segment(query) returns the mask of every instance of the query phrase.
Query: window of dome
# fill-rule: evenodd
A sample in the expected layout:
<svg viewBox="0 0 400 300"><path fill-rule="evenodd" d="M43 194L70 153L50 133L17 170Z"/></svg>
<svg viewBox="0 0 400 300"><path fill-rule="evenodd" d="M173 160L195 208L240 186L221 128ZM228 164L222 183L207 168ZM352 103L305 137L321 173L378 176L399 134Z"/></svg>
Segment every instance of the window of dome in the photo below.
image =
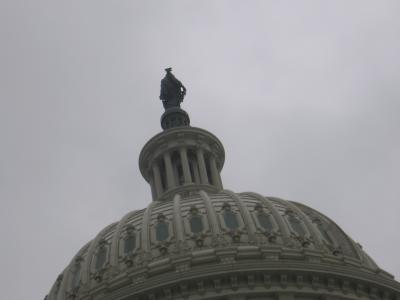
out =
<svg viewBox="0 0 400 300"><path fill-rule="evenodd" d="M169 227L168 223L164 222L161 222L156 225L156 240L158 241L162 241L166 240L169 236Z"/></svg>
<svg viewBox="0 0 400 300"><path fill-rule="evenodd" d="M106 261L107 249L105 246L101 246L98 251L96 258L96 262L95 267L97 270L102 268Z"/></svg>
<svg viewBox="0 0 400 300"><path fill-rule="evenodd" d="M239 225L236 215L233 212L229 210L230 211L226 211L223 213L224 221L226 225L229 229L236 229L240 226Z"/></svg>
<svg viewBox="0 0 400 300"><path fill-rule="evenodd" d="M199 233L203 231L203 228L202 217L198 215L195 215L190 218L190 227L192 232L195 233Z"/></svg>
<svg viewBox="0 0 400 300"><path fill-rule="evenodd" d="M360 258L359 257L356 251L351 243L349 239L338 227L334 226L333 225L330 229L332 234L337 242L337 243L341 248L343 252L344 255L356 258Z"/></svg>
<svg viewBox="0 0 400 300"><path fill-rule="evenodd" d="M136 247L136 238L135 234L130 234L132 235L127 236L124 242L124 253L126 254L132 252L133 252Z"/></svg>
<svg viewBox="0 0 400 300"><path fill-rule="evenodd" d="M271 221L270 216L264 213L260 213L256 215L260 224L264 229L268 231L272 231L273 229L273 225Z"/></svg>
<svg viewBox="0 0 400 300"><path fill-rule="evenodd" d="M300 236L304 236L306 233L302 225L298 219L292 216L289 217L289 222L292 229Z"/></svg>
<svg viewBox="0 0 400 300"><path fill-rule="evenodd" d="M333 245L334 245L334 243L332 239L327 232L324 225L323 225L321 221L317 222L316 223L317 227L322 235L323 237L326 241L327 242Z"/></svg>

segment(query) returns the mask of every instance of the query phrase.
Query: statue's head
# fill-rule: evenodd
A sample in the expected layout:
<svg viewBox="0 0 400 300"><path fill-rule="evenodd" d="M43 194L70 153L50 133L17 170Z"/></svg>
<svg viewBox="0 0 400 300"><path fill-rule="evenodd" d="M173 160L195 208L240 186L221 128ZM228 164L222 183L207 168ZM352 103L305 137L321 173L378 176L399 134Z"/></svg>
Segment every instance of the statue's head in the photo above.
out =
<svg viewBox="0 0 400 300"><path fill-rule="evenodd" d="M164 70L168 73L171 73L172 69L173 68L169 67Z"/></svg>

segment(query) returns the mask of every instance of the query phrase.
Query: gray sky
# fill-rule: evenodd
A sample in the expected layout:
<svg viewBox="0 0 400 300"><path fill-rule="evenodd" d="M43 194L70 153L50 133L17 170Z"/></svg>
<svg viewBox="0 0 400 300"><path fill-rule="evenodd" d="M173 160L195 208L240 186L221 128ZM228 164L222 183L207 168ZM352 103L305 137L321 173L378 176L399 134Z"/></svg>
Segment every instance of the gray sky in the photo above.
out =
<svg viewBox="0 0 400 300"><path fill-rule="evenodd" d="M220 138L226 148L226 163L222 174L225 187L237 192L252 191L302 202L319 210L333 219L374 258L381 267L400 278L400 263L398 256L400 245L400 133L400 59L400 1L148 1L106 1L0 0L0 179L1 221L0 276L2 298L9 300L42 299L60 273L80 247L108 224L119 219L128 211L145 207L151 200L149 187L139 173L137 161L141 148L148 139L160 131L159 118L163 110L159 99L159 83L165 67L172 66L175 74L189 89L183 107L190 113L192 125L210 130Z"/></svg>

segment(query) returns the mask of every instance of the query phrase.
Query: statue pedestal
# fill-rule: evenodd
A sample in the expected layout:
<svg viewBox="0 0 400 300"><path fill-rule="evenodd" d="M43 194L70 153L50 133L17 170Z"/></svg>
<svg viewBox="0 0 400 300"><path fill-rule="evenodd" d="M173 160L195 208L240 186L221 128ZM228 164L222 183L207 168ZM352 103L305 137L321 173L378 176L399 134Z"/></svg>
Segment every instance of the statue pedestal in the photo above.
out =
<svg viewBox="0 0 400 300"><path fill-rule="evenodd" d="M165 130L176 127L189 127L190 125L190 120L189 116L184 110L179 107L171 107L173 108L168 108L163 114L161 117L161 127Z"/></svg>

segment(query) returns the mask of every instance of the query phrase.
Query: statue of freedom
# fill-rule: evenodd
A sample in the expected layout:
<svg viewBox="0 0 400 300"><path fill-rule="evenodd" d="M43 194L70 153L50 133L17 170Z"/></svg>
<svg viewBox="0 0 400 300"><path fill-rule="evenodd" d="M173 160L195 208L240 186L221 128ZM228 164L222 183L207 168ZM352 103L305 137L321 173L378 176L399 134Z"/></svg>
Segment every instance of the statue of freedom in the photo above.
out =
<svg viewBox="0 0 400 300"><path fill-rule="evenodd" d="M179 108L182 101L186 93L186 89L183 85L172 73L172 68L165 68L166 73L165 77L161 80L161 84L160 99L163 103L163 105L166 110L170 108L177 107Z"/></svg>

